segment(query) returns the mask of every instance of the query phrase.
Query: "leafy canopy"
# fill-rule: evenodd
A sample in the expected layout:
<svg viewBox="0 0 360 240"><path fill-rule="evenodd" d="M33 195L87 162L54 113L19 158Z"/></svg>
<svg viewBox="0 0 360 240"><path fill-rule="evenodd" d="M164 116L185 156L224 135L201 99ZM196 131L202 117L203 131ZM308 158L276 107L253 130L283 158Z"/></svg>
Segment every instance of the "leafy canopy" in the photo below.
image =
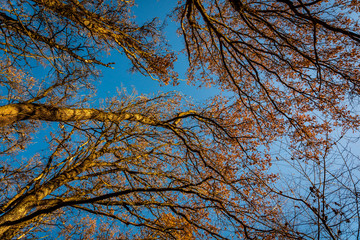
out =
<svg viewBox="0 0 360 240"><path fill-rule="evenodd" d="M201 105L192 103L175 93L164 93L152 96L134 96L120 90L118 95L104 99L102 106L92 103L97 99L93 83L100 79L100 70L113 65L104 61L103 56L117 51L131 61L131 70L157 80L164 84L177 84L178 76L174 68L176 54L167 43L158 20L154 19L139 25L131 10L135 5L134 1L68 0L6 0L0 4L0 88L1 92L0 121L1 150L0 181L0 235L2 239L45 237L119 239L321 239L359 238L359 213L351 212L358 207L358 176L354 153L344 146L351 131L358 134L359 118L355 104L359 94L359 5L358 1L286 0L255 1L225 0L181 0L170 15L177 22L189 63L187 82L211 86L231 92L230 96L213 96ZM44 145L41 152L32 143L35 139ZM282 165L293 177L275 169Z"/></svg>

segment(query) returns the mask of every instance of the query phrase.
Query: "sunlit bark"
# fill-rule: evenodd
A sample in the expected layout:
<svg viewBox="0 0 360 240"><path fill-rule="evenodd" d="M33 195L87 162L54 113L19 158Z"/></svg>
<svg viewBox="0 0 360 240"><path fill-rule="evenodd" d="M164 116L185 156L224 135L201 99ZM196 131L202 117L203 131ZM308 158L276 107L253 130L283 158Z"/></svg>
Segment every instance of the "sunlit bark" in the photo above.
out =
<svg viewBox="0 0 360 240"><path fill-rule="evenodd" d="M101 110L93 109L79 109L69 108L55 107L46 105L38 104L32 104L21 103L15 104L7 105L0 107L0 126L6 126L19 121L28 120L50 121L61 122L81 121L86 120L91 120L103 122L110 122L119 123L125 120L136 121L145 124L152 125L156 125L158 121L142 115L134 113L122 113L106 112Z"/></svg>

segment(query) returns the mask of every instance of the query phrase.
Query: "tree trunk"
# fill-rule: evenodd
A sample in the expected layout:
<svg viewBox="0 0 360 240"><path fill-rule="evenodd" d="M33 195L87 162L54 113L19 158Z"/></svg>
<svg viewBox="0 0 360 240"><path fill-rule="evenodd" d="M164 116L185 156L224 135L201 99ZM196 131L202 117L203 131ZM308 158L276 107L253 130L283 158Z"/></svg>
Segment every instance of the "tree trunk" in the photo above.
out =
<svg viewBox="0 0 360 240"><path fill-rule="evenodd" d="M86 120L92 120L104 122L120 122L124 120L135 121L145 124L150 125L157 125L160 123L155 120L140 114L134 113L126 113L122 112L118 113L110 112L106 112L101 110L91 109L79 109L56 107L42 104L22 103L17 104L11 104L0 107L0 128L14 123L20 121L32 119L34 120L49 121L66 122Z"/></svg>

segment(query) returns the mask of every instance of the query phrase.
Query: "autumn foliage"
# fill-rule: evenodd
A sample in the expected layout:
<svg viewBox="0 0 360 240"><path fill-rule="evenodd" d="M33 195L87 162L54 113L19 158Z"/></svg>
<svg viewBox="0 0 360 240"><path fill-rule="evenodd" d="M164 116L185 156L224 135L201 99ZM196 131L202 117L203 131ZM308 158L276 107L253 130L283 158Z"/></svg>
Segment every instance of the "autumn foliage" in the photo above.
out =
<svg viewBox="0 0 360 240"><path fill-rule="evenodd" d="M159 19L151 19L143 24L138 24L132 13L135 1L65 0L6 0L0 4L0 135L1 139L0 158L0 239L30 238L106 239L356 239L360 236L357 185L360 181L356 153L351 150L359 130L358 98L359 94L359 3L355 1L303 1L180 0L170 15L177 24L189 65L186 78L190 85L217 88L227 94L210 97L205 103L197 104L178 93L161 93L150 96L129 94L121 89L117 95L97 101L95 83L101 79L101 70L112 67L113 63L105 62L103 56L118 51L131 62L131 71L140 73L163 84L177 84L179 80L174 64L177 58L175 51L168 45Z"/></svg>

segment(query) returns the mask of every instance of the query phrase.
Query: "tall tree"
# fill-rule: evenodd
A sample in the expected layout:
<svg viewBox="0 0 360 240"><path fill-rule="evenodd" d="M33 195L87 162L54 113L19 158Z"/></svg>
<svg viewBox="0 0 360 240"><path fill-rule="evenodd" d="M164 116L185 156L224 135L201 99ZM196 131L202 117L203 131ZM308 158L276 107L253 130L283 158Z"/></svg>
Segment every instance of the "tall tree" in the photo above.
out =
<svg viewBox="0 0 360 240"><path fill-rule="evenodd" d="M247 116L260 136L270 137L274 140L271 148L275 149L276 157L287 163L278 163L297 177L281 179L283 183L288 184L288 188L277 185L274 191L280 196L281 202L292 203L284 207L286 223L304 234L305 238L314 239L359 238L359 230L358 209L357 190L358 174L355 153L344 147L349 132L359 132L359 118L357 105L359 94L359 3L355 1L270 0L266 1L214 0L210 1L194 0L186 0L177 10L178 19L181 23L181 32L184 37L190 65L188 76L191 81L202 81L216 85L235 94L232 108L237 111Z"/></svg>
<svg viewBox="0 0 360 240"><path fill-rule="evenodd" d="M176 56L166 44L157 21L153 20L139 26L134 20L131 11L134 1L54 0L7 0L0 6L1 92L0 122L2 143L1 160L0 234L3 239L41 236L43 231L70 238L137 238L192 239L199 238L292 239L347 238L359 235L359 228L349 210L358 206L357 181L354 162L341 151L335 151L342 143L334 132L341 132L340 139L349 130L358 131L359 116L350 103L358 98L359 86L359 64L358 3L354 1L285 1L188 0L179 1L173 15L180 24L179 32L183 35L189 62L188 80L215 86L235 94L230 97L215 97L201 107L185 102L181 96L172 93L149 97L143 96L133 97L121 92L97 108L87 96L93 94L92 82L98 80L100 68L112 65L101 60L104 53L118 50L132 62L132 69L166 84L178 81L173 66ZM299 173L292 183L269 166L282 158L288 163L287 171ZM35 137L46 143L46 151L32 150L31 140ZM340 168L335 167L339 156L344 158ZM34 68L41 68L45 75L39 77ZM342 193L347 193L351 200L344 201ZM289 187L276 185L286 181Z"/></svg>
<svg viewBox="0 0 360 240"><path fill-rule="evenodd" d="M265 171L269 163L265 155L257 151L258 145L251 133L252 125L242 120L233 121L233 117L225 108L215 102L204 107L187 104L178 95L169 93L151 97L142 96L134 97L121 93L108 100L101 107L94 107L86 96L92 93L92 82L98 78L98 69L102 66L110 68L111 64L101 61L101 56L107 51L118 50L131 60L133 70L164 82L175 81L177 77L173 69L174 55L165 45L161 35L161 30L154 20L139 26L133 21L130 10L133 4L128 1L109 2L105 1L21 1L5 1L0 8L2 58L1 73L2 105L0 109L0 120L2 139L0 237L4 239L27 237L41 237L43 231L50 232L50 237L63 236L70 238L189 238L237 238L259 236L270 237L285 230L277 216L277 209L272 206L274 199L267 194L266 187L275 177ZM46 151L32 150L31 140L35 137L47 147ZM47 75L39 77L36 68L41 68Z"/></svg>

